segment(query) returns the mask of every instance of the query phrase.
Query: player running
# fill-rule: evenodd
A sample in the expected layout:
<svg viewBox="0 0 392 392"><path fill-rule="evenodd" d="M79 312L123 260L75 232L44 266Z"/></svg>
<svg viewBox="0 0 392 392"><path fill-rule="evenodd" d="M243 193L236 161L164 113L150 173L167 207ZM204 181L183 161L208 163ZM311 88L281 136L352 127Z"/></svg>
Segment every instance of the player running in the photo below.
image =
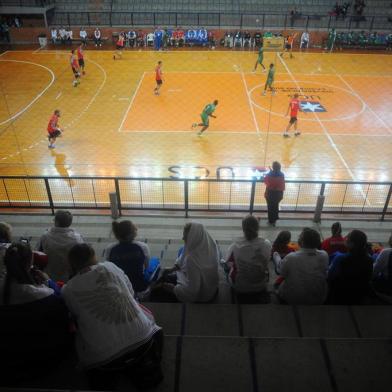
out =
<svg viewBox="0 0 392 392"><path fill-rule="evenodd" d="M269 69L269 70L264 88L264 90L262 94L264 96L266 95L266 91L268 87L270 88L272 95L275 95L275 91L273 87L272 88L273 81L274 83L275 68L273 63L271 63Z"/></svg>
<svg viewBox="0 0 392 392"><path fill-rule="evenodd" d="M286 114L287 117L290 109L290 119L285 131L283 135L285 138L290 137L289 133L288 132L292 126L293 124L295 132L294 135L298 137L301 133L297 130L297 125L298 121L297 118L298 112L300 108L300 102L298 99L299 95L295 92L294 96L289 103Z"/></svg>
<svg viewBox="0 0 392 392"><path fill-rule="evenodd" d="M198 136L201 136L205 130L209 127L209 117L217 118L216 117L213 113L215 110L218 104L218 100L214 100L213 103L207 104L201 114L202 123L194 123L192 124L192 128L194 128L198 126L202 126L203 128L198 132Z"/></svg>
<svg viewBox="0 0 392 392"><path fill-rule="evenodd" d="M120 33L118 40L116 44L116 51L113 56L113 60L116 60L116 54L121 60L122 58L122 52L124 48L124 44L125 36L123 33Z"/></svg>
<svg viewBox="0 0 392 392"><path fill-rule="evenodd" d="M289 52L290 54L290 58L294 58L293 57L292 51L295 38L297 35L297 33L292 33L294 34L290 34L285 40L285 47L284 52L279 54L283 58L284 53L285 52Z"/></svg>
<svg viewBox="0 0 392 392"><path fill-rule="evenodd" d="M154 94L156 95L160 95L160 93L159 91L162 85L163 81L162 65L162 61L158 61L157 65L155 69L155 74L156 86L154 90Z"/></svg>
<svg viewBox="0 0 392 392"><path fill-rule="evenodd" d="M62 132L60 128L58 123L60 115L60 110L55 110L49 121L47 128L49 145L48 144L48 148L53 149L55 148L55 144L56 140L57 137L61 136Z"/></svg>
<svg viewBox="0 0 392 392"><path fill-rule="evenodd" d="M77 51L77 55L79 67L81 70L83 75L85 75L85 72L84 67L85 69L84 57L83 48L84 44L82 43L78 46Z"/></svg>
<svg viewBox="0 0 392 392"><path fill-rule="evenodd" d="M253 72L256 72L256 70L259 63L262 66L263 70L264 73L266 68L263 63L263 59L264 51L263 44L261 44L260 48L259 48L257 61L256 61Z"/></svg>
<svg viewBox="0 0 392 392"><path fill-rule="evenodd" d="M70 63L74 75L73 86L76 87L80 82L79 77L80 79L80 71L78 59L76 55L75 54L75 50L73 49L71 50Z"/></svg>

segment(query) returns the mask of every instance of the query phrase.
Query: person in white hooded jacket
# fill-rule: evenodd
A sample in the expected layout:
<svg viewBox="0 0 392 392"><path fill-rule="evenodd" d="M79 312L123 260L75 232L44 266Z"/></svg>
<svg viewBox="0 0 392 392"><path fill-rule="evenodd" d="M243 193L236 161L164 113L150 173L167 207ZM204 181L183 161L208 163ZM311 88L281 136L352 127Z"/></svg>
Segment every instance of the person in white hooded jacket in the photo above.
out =
<svg viewBox="0 0 392 392"><path fill-rule="evenodd" d="M164 291L174 294L177 300L181 302L209 302L214 298L218 290L218 269L219 253L216 243L201 223L192 222L186 224L184 228L183 237L185 245L177 259L174 267L166 270L163 277L163 282L161 286Z"/></svg>

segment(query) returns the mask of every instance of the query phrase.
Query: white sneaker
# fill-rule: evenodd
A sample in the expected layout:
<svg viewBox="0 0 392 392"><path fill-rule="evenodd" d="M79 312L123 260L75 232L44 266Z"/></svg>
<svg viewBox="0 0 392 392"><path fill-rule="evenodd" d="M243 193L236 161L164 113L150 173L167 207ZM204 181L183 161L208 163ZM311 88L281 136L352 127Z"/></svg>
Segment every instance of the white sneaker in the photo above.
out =
<svg viewBox="0 0 392 392"><path fill-rule="evenodd" d="M294 135L297 136L301 135L301 132L297 131L296 131Z"/></svg>
<svg viewBox="0 0 392 392"><path fill-rule="evenodd" d="M262 96L265 96L266 94L265 90L264 92L263 90Z"/></svg>
<svg viewBox="0 0 392 392"><path fill-rule="evenodd" d="M285 132L283 135L284 138L288 138L291 136L289 134Z"/></svg>

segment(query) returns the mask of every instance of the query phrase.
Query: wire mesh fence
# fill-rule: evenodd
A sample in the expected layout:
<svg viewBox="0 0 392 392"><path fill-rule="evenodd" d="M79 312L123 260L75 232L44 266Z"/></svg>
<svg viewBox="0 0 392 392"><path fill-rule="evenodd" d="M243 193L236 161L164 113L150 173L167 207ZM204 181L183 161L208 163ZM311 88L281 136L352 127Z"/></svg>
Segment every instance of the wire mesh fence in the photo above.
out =
<svg viewBox="0 0 392 392"><path fill-rule="evenodd" d="M229 212L266 212L265 185L261 180L214 180L151 178L86 178L81 177L69 178L57 178L39 177L35 178L15 177L0 177L0 208L15 209L21 208L54 209L64 208L75 209L101 209L110 210L110 193L116 194L120 210L142 210L183 211L187 214L192 211ZM319 196L324 196L325 200L322 212L340 214L366 214L382 220L392 215L392 183L360 183L340 182L288 181L281 206L281 212L300 213L314 213Z"/></svg>

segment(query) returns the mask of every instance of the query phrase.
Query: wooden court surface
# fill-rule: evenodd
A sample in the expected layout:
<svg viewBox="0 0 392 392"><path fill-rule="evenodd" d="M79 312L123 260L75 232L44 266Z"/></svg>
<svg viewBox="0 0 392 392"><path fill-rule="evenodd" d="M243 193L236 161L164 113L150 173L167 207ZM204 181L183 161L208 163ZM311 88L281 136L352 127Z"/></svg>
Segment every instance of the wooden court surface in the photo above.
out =
<svg viewBox="0 0 392 392"><path fill-rule="evenodd" d="M113 51L90 51L86 48L86 74L77 88L73 87L68 51L9 51L0 56L0 175L122 176L167 177L171 166L179 166L184 175L204 176L207 168L213 178L218 167L233 167L237 176L247 176L253 166L269 166L273 160L281 161L286 177L294 179L314 179L380 181L392 181L392 56L380 54L347 54L295 53L292 60L286 54L281 60L276 53L265 53L264 64L276 63L275 96L260 96L267 76L259 69L251 73L257 57L254 51L183 51L179 52L125 51L122 59L113 61ZM285 115L290 96L297 90L301 95L301 100L322 106L326 111L299 115L300 137L285 139L281 135L289 120ZM46 127L51 113L58 108L62 113L60 125L65 128L64 137L59 139L55 151L47 150ZM198 137L190 125L198 120L203 107L218 98L217 119L210 119L210 128L202 138ZM163 61L164 82L160 96L153 96L154 68L158 59Z"/></svg>

